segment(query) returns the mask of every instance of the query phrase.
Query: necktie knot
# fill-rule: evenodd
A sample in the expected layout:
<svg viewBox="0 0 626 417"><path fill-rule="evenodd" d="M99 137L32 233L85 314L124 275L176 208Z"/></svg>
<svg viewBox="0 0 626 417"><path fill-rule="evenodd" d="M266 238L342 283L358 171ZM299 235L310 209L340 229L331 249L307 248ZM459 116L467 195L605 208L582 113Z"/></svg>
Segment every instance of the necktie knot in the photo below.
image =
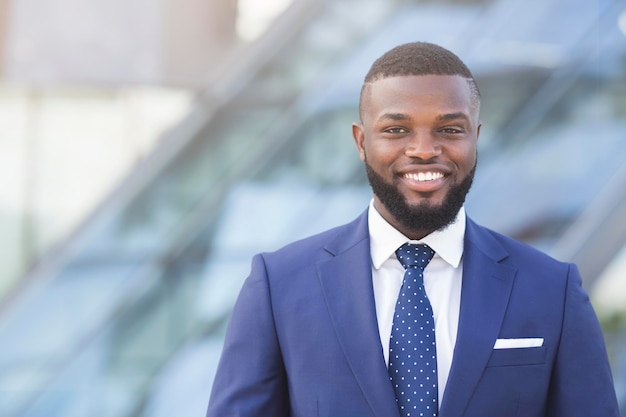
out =
<svg viewBox="0 0 626 417"><path fill-rule="evenodd" d="M428 245L424 244L406 243L396 250L396 254L399 261L405 269L418 267L423 271L433 257L435 253Z"/></svg>

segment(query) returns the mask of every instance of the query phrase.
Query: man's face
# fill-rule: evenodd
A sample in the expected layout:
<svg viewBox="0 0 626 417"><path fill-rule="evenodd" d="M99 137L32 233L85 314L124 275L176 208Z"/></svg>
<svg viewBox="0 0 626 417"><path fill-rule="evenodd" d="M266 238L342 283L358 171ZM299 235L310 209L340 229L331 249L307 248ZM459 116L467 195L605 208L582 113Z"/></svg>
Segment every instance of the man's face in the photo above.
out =
<svg viewBox="0 0 626 417"><path fill-rule="evenodd" d="M383 78L372 83L364 90L361 111L362 123L353 125L353 135L361 158L365 163L374 193L374 206L387 221L410 238L418 239L451 223L462 205L471 184L476 163L476 149L480 128L478 117L478 107L472 100L472 94L467 80L461 76L428 75Z"/></svg>

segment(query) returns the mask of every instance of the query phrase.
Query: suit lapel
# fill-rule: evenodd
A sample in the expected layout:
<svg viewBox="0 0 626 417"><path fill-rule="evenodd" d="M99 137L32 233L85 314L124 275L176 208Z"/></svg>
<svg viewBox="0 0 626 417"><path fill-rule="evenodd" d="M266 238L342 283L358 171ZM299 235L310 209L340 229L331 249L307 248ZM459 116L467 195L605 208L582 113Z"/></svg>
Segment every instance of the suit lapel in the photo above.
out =
<svg viewBox="0 0 626 417"><path fill-rule="evenodd" d="M318 264L318 276L330 316L340 345L358 383L375 416L380 417L400 417L384 361L376 317L371 270L369 235L367 227L367 213L364 214L348 227L341 237L328 245L327 250L333 257ZM513 267L501 263L508 255L498 242L485 230L468 219L465 241L462 292L458 333L452 366L440 410L439 417L461 417L481 376L491 354L505 314L516 271Z"/></svg>
<svg viewBox="0 0 626 417"><path fill-rule="evenodd" d="M446 387L440 410L440 417L458 417L462 416L472 394L477 385L493 349L494 343L498 336L507 306L516 270L500 263L508 255L491 235L468 219L465 241L462 291L458 332L450 374Z"/></svg>
<svg viewBox="0 0 626 417"><path fill-rule="evenodd" d="M346 234L330 244L327 249L334 257L318 264L318 275L329 313L339 342L352 371L375 416L380 417L399 417L399 413L385 364L378 330L371 272L369 235L367 227L367 215L365 212L352 226Z"/></svg>

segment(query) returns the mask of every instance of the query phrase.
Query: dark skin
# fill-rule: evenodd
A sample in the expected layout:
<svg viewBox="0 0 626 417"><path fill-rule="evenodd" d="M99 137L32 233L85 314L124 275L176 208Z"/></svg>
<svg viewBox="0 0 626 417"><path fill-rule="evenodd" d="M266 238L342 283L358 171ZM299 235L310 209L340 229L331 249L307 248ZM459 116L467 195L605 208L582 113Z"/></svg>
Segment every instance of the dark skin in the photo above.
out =
<svg viewBox="0 0 626 417"><path fill-rule="evenodd" d="M353 123L353 135L361 160L366 161L375 172L386 182L394 186L412 208L440 206L452 187L470 175L476 163L477 143L481 126L478 116L478 106L464 77L453 75L422 75L390 77L377 80L366 87L361 105L361 123ZM384 219L410 239L419 240L435 230L416 229L396 219L379 198L374 194L374 206Z"/></svg>

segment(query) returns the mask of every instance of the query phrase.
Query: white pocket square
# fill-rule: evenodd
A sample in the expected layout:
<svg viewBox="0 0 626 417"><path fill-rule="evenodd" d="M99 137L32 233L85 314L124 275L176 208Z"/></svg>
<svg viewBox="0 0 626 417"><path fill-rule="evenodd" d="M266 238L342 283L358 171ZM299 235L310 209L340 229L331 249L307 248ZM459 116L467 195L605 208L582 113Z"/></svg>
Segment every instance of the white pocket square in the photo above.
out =
<svg viewBox="0 0 626 417"><path fill-rule="evenodd" d="M544 345L543 344L544 338L511 338L509 339L497 339L494 345L494 349L503 349L526 348L540 347Z"/></svg>

